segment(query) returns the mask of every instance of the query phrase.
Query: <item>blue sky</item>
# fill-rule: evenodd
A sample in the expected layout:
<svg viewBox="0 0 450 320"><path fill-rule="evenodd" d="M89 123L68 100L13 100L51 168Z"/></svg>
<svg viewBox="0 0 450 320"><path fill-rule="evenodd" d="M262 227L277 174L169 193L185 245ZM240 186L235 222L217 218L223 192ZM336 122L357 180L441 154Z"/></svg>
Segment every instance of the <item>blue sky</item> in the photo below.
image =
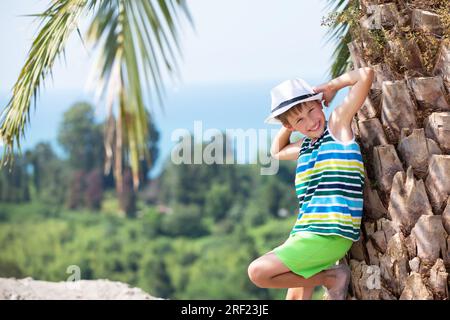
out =
<svg viewBox="0 0 450 320"><path fill-rule="evenodd" d="M299 76L308 79L326 80L332 49L332 44L325 44L326 27L320 25L321 18L326 15L325 9L326 1L272 0L187 0L196 26L196 33L186 22L181 34L184 58L181 63L182 83L177 85L169 84L168 89L175 88L179 85L259 82L268 80L278 81ZM22 0L18 1L0 1L0 41L4 46L0 53L0 92L9 91L18 75L37 29L37 24L32 17L24 17L20 15L38 13L45 9L50 1ZM69 41L66 53L66 62L57 62L54 71L54 81L47 80L46 89L50 91L59 90L83 90L92 61L89 54L82 45L75 32Z"/></svg>

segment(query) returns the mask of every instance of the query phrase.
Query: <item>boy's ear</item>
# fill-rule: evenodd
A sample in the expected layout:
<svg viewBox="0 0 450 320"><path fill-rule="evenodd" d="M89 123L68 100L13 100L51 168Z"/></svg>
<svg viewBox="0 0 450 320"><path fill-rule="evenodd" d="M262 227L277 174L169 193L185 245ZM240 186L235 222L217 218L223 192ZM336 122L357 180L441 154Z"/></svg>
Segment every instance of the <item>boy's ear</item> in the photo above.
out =
<svg viewBox="0 0 450 320"><path fill-rule="evenodd" d="M287 123L288 124L283 123L282 124L286 129L290 131L294 131L294 129L291 125Z"/></svg>

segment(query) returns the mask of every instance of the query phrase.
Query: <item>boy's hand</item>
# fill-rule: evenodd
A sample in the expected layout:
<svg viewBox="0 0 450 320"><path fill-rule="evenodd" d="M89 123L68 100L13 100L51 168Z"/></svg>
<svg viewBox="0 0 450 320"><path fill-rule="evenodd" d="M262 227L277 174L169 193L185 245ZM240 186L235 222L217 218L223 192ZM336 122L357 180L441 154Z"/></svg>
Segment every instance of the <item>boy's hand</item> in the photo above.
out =
<svg viewBox="0 0 450 320"><path fill-rule="evenodd" d="M328 107L330 103L333 99L337 92L337 91L334 87L330 82L328 82L315 87L314 85L313 90L316 94L317 93L323 92L323 99L325 102L325 106Z"/></svg>

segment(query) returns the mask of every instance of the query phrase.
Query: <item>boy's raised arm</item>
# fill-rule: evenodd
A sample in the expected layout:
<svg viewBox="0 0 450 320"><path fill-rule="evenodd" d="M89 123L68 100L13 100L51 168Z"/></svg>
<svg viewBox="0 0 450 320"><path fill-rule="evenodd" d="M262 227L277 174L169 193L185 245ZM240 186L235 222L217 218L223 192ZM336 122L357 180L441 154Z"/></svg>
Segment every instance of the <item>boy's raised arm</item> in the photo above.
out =
<svg viewBox="0 0 450 320"><path fill-rule="evenodd" d="M335 113L334 117L334 121L339 122L339 126L350 127L352 119L357 112L362 106L369 92L374 76L373 69L369 67L363 67L346 73L330 81L329 82L313 88L315 92L323 92L326 106L329 103L339 89L349 86L352 86L348 94L343 101L333 112Z"/></svg>
<svg viewBox="0 0 450 320"><path fill-rule="evenodd" d="M289 143L290 141L290 136L292 131L282 126L280 130L277 134L272 143L270 152L272 157L279 160L296 160L300 151L301 144L303 139L293 143Z"/></svg>

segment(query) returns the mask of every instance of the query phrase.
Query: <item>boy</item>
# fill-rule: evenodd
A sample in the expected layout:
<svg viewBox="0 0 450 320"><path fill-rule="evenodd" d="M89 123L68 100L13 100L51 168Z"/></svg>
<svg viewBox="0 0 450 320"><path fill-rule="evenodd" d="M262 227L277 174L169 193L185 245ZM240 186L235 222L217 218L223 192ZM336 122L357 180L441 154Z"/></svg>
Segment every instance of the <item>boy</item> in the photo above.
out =
<svg viewBox="0 0 450 320"><path fill-rule="evenodd" d="M367 96L373 80L373 71L369 66L351 71L312 89L303 79L296 79L283 82L271 90L272 102L271 112L265 123L282 123L282 127L272 143L271 154L274 158L281 160L298 160L295 179L296 193L299 200L299 213L295 224L287 240L275 249L252 262L248 269L250 279L259 287L274 288L289 288L286 299L310 299L315 286L322 285L326 287L329 299L340 300L346 299L351 273L347 265L332 266L344 256L354 242L358 240L362 213L362 193L364 181L364 173L361 153L351 128L352 118L362 106ZM321 102L328 106L338 90L347 86L352 86L344 101L331 113L328 122L323 112ZM300 131L305 137L294 143L290 143L290 134L294 131Z"/></svg>

